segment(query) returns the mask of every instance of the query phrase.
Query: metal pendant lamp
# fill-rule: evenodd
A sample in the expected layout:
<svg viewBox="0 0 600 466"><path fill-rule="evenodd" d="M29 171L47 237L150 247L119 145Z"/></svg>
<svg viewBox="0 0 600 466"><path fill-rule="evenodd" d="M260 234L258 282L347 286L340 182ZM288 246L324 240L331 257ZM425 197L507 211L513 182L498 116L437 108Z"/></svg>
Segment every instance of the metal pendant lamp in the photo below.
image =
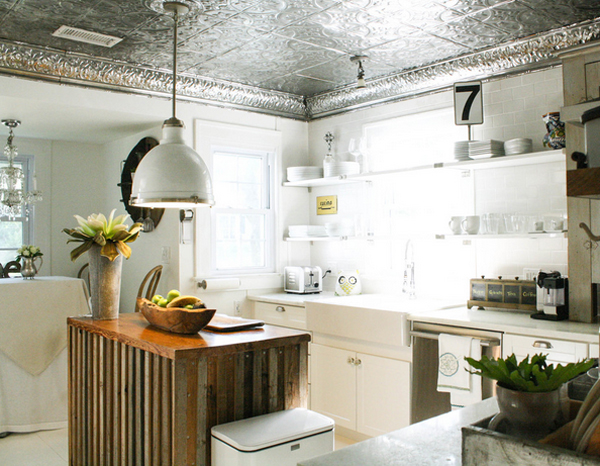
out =
<svg viewBox="0 0 600 466"><path fill-rule="evenodd" d="M176 117L177 54L177 36L179 16L189 13L189 6L181 1L164 1L163 6L164 10L173 14L174 24L173 65L172 117L164 121L162 129L163 133L160 144L146 154L136 169L132 187L131 204L138 207L163 208L189 208L196 204L207 205L214 205L211 177L207 167L203 160L193 149L186 145L183 137L184 123Z"/></svg>

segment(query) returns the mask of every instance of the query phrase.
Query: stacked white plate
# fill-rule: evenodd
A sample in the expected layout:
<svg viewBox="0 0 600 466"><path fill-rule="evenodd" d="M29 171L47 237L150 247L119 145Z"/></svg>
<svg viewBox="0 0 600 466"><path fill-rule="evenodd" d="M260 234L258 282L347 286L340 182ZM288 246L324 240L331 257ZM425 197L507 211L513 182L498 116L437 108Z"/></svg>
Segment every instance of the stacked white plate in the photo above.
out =
<svg viewBox="0 0 600 466"><path fill-rule="evenodd" d="M289 238L308 237L322 237L327 236L326 230L324 225L292 225L288 227L289 231Z"/></svg>
<svg viewBox="0 0 600 466"><path fill-rule="evenodd" d="M308 180L322 178L323 176L323 168L319 167L311 166L302 166L298 167L287 167L287 178L289 182Z"/></svg>
<svg viewBox="0 0 600 466"><path fill-rule="evenodd" d="M332 177L344 175L351 175L360 173L360 165L358 162L340 161L333 161L335 162L324 163L324 177Z"/></svg>
<svg viewBox="0 0 600 466"><path fill-rule="evenodd" d="M528 138L516 138L504 142L504 149L506 155L516 155L521 154L528 153L532 152L533 147L532 143L532 139Z"/></svg>
<svg viewBox="0 0 600 466"><path fill-rule="evenodd" d="M456 141L454 144L454 158L459 161L466 160L470 160L469 153L469 141Z"/></svg>
<svg viewBox="0 0 600 466"><path fill-rule="evenodd" d="M504 148L504 142L495 140L490 140L486 141L469 141L469 157L473 159L496 157L505 155Z"/></svg>

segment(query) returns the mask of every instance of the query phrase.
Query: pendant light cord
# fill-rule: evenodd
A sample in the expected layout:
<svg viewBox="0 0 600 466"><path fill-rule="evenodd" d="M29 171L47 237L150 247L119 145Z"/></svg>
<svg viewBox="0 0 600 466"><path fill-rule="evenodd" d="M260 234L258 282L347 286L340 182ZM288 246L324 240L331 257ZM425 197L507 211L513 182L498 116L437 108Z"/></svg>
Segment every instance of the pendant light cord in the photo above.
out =
<svg viewBox="0 0 600 466"><path fill-rule="evenodd" d="M176 97L177 75L177 51L178 31L178 27L179 15L177 9L175 9L173 19L174 17L174 33L173 56L173 72L172 109L173 119L176 119Z"/></svg>

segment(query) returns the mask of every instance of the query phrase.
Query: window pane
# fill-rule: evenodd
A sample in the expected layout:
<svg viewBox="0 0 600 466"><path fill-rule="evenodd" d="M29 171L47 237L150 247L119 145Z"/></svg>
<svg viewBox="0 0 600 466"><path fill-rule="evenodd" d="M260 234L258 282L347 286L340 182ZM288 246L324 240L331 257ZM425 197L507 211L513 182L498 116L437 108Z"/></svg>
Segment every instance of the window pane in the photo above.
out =
<svg viewBox="0 0 600 466"><path fill-rule="evenodd" d="M241 236L243 240L263 240L265 232L265 226L264 224L266 220L264 215L256 215L251 214L247 215L243 215L241 218Z"/></svg>
<svg viewBox="0 0 600 466"><path fill-rule="evenodd" d="M253 183L257 184L262 183L262 161L260 157L240 156L238 160L239 172L239 181L242 182Z"/></svg>
<svg viewBox="0 0 600 466"><path fill-rule="evenodd" d="M237 183L232 182L214 181L214 196L216 200L216 206L220 208L236 208L239 203L238 195L237 191L238 187Z"/></svg>
<svg viewBox="0 0 600 466"><path fill-rule="evenodd" d="M246 209L262 209L261 194L261 186L256 184L240 184L238 192L237 208Z"/></svg>
<svg viewBox="0 0 600 466"><path fill-rule="evenodd" d="M253 241L251 242L243 242L240 249L241 255L240 261L243 267L249 268L256 267L261 267L265 266L264 258L265 256L265 247L264 242L260 241Z"/></svg>
<svg viewBox="0 0 600 466"><path fill-rule="evenodd" d="M12 250L0 250L0 264L4 265L5 267L7 263L16 259L17 252L16 248Z"/></svg>
<svg viewBox="0 0 600 466"><path fill-rule="evenodd" d="M0 221L0 248L11 248L18 249L23 243L23 223L15 221Z"/></svg>
<svg viewBox="0 0 600 466"><path fill-rule="evenodd" d="M217 252L216 250L217 258L217 270L239 268L239 243L231 241L225 242L217 242Z"/></svg>
<svg viewBox="0 0 600 466"><path fill-rule="evenodd" d="M238 166L237 157L236 155L231 155L220 153L215 153L213 162L214 178L219 181L237 181Z"/></svg>

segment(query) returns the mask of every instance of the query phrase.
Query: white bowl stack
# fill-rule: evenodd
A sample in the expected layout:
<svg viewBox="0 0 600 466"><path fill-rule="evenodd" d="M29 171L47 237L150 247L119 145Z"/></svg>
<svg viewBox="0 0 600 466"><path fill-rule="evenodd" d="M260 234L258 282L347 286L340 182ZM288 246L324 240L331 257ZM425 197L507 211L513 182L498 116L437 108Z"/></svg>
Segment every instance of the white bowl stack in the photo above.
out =
<svg viewBox="0 0 600 466"><path fill-rule="evenodd" d="M532 152L533 146L532 139L528 138L516 138L504 142L504 148L506 155L515 155L528 153Z"/></svg>
<svg viewBox="0 0 600 466"><path fill-rule="evenodd" d="M469 141L456 141L454 144L454 158L459 161L468 160L472 160L469 156Z"/></svg>
<svg viewBox="0 0 600 466"><path fill-rule="evenodd" d="M345 175L351 175L360 173L360 165L358 162L342 161L333 161L335 162L324 163L324 178Z"/></svg>
<svg viewBox="0 0 600 466"><path fill-rule="evenodd" d="M309 180L321 178L323 177L323 168L319 167L311 166L301 166L297 167L287 167L287 179L291 182Z"/></svg>

